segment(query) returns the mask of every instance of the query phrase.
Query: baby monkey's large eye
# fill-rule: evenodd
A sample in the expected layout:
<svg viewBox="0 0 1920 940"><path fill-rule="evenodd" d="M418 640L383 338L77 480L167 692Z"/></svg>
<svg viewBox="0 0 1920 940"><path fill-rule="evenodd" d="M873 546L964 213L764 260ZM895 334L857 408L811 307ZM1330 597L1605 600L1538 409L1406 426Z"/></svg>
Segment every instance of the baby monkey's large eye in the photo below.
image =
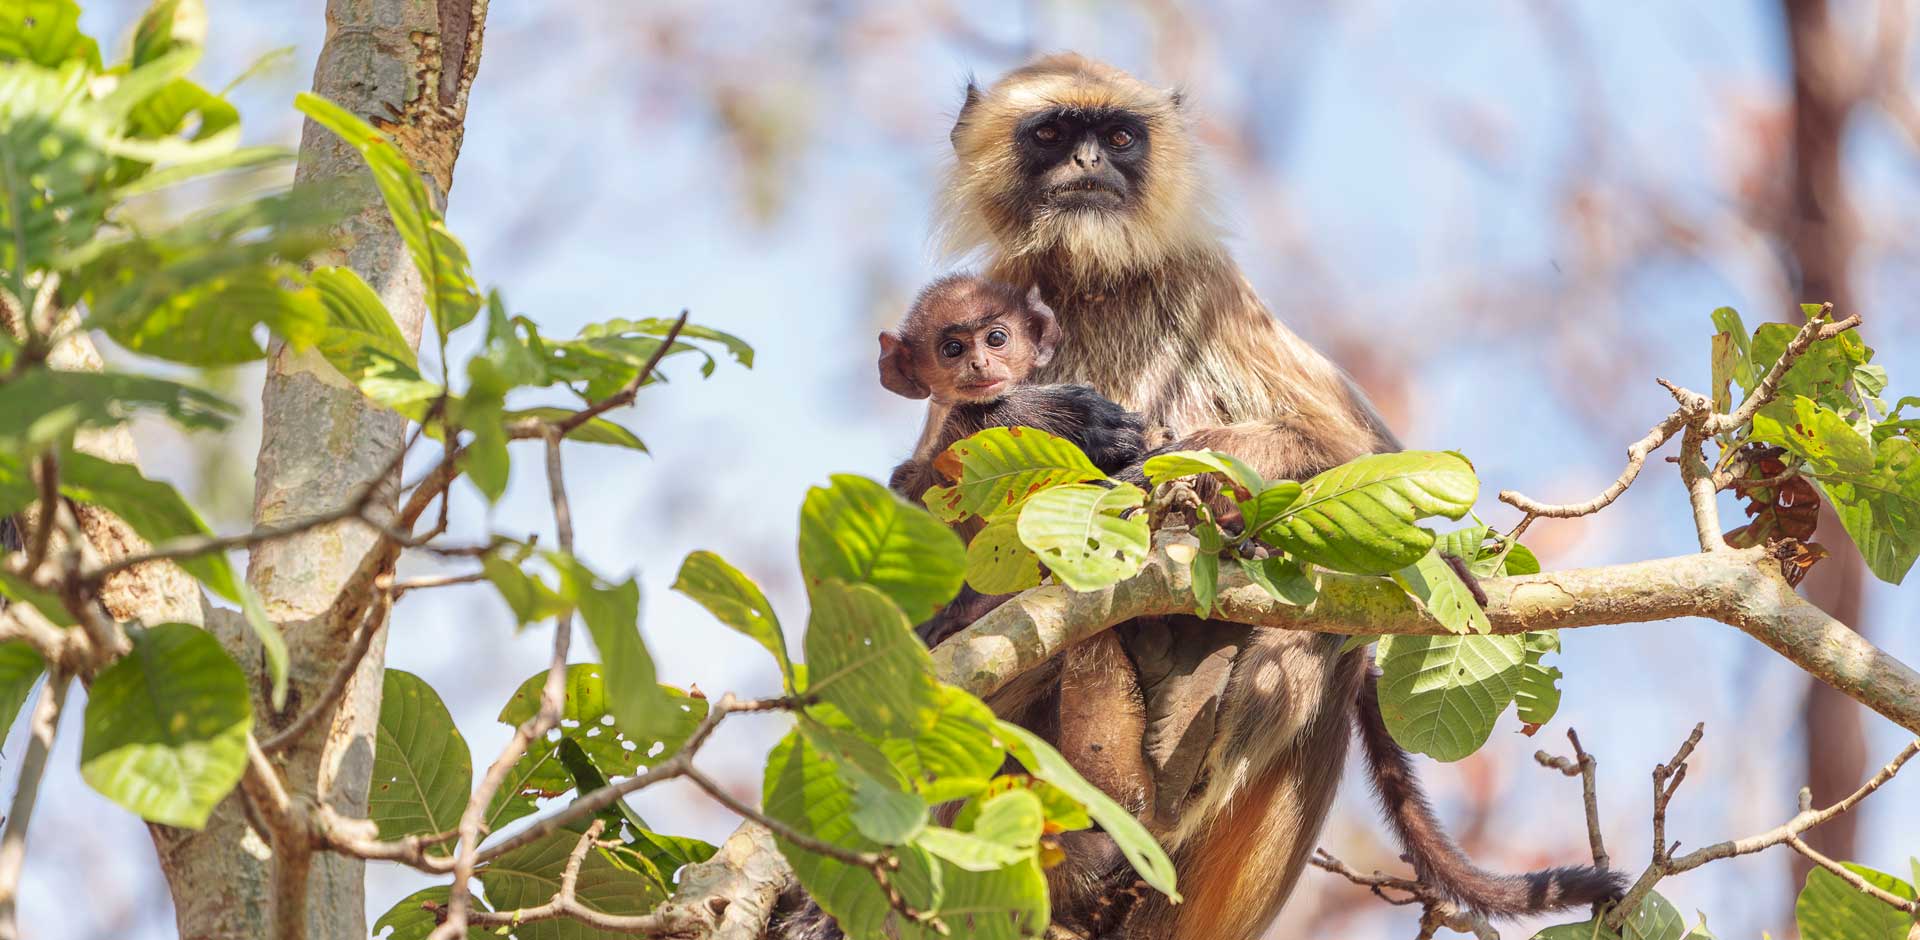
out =
<svg viewBox="0 0 1920 940"><path fill-rule="evenodd" d="M989 346L995 348L1001 348L1007 343L1009 336L1008 332L1003 328L994 328L987 334L986 341Z"/></svg>
<svg viewBox="0 0 1920 940"><path fill-rule="evenodd" d="M1110 130L1107 135L1107 141L1109 146L1117 150L1123 150L1131 146L1135 139L1133 133L1124 127L1117 127Z"/></svg>
<svg viewBox="0 0 1920 940"><path fill-rule="evenodd" d="M962 343L954 340L949 340L940 346L940 352L944 358L955 358L961 355L964 351L964 347Z"/></svg>
<svg viewBox="0 0 1920 940"><path fill-rule="evenodd" d="M1045 123L1034 129L1033 136L1039 143L1050 144L1059 141L1061 137L1061 132L1057 125L1050 123Z"/></svg>

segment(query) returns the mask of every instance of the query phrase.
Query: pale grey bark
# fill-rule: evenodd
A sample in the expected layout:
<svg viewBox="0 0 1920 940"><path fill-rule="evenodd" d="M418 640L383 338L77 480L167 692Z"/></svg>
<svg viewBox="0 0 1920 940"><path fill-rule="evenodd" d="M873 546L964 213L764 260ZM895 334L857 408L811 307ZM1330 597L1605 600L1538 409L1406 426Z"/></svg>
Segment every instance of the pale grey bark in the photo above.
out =
<svg viewBox="0 0 1920 940"><path fill-rule="evenodd" d="M437 201L444 204L460 142L468 91L478 63L486 0L329 0L327 38L315 70L314 91L386 130L424 176ZM263 396L263 435L256 471L255 525L292 524L344 506L379 479L403 445L404 419L370 403L317 355L274 347ZM247 578L284 634L290 653L290 692L284 709L274 712L258 640L224 617L219 632L253 676L259 733L266 736L317 699L351 645L353 624L366 599L341 595L377 539L367 527L347 520L257 548L251 556ZM274 918L271 851L246 825L237 793L222 804L204 831L192 833L155 828L155 841L173 893L182 937L234 939L297 935L300 918ZM417 344L427 317L420 279L374 191L358 153L309 121L303 134L297 179L353 178L367 203L343 225L341 249L321 262L350 266L374 288L411 342ZM384 635L378 637L329 719L278 756L293 800L323 802L343 815L365 816L383 667ZM306 868L305 933L313 938L365 938L364 862L330 852L309 859L285 857L277 867L292 881ZM391 493L376 502L375 513L391 513ZM280 896L299 897L297 884Z"/></svg>

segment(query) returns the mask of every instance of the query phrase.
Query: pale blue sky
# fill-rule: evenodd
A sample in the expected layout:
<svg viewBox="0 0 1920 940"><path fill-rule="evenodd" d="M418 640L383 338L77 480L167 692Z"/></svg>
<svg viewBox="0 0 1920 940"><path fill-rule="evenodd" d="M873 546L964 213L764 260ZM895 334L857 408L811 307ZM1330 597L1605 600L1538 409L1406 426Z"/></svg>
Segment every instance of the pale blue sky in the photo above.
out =
<svg viewBox="0 0 1920 940"><path fill-rule="evenodd" d="M765 655L666 589L683 555L716 549L766 584L796 641L804 616L791 558L797 510L806 488L839 471L882 477L917 434L920 406L884 394L873 378L873 335L917 284L954 264L933 250L928 217L965 75L991 76L1018 62L1033 34L1185 88L1209 124L1221 205L1250 278L1288 324L1349 362L1382 400L1408 446L1461 449L1477 462L1489 522L1513 521L1491 494L1512 487L1549 500L1586 497L1617 472L1622 448L1671 406L1652 378L1705 386L1709 309L1732 303L1756 323L1778 307L1775 257L1737 224L1730 169L1753 159L1746 121L1778 105L1786 57L1774 4L1728 0L1683 4L1481 2L1477 4L1220 2L1186 6L984 2L947 16L938 3L556 3L495 3L448 215L485 279L554 335L598 319L675 313L740 334L760 350L751 373L726 364L706 382L684 361L623 420L649 442L653 457L581 447L568 465L583 554L603 571L640 571L644 630L668 681L756 693L774 686ZM1765 649L1723 626L1682 622L1568 632L1562 715L1539 740L1519 736L1510 718L1482 754L1455 768L1423 762L1425 778L1456 825L1469 788L1499 788L1477 856L1507 868L1576 860L1583 848L1576 787L1530 766L1533 749L1562 747L1569 722L1601 760L1603 804L1614 858L1635 867L1647 857L1647 773L1702 718L1709 727L1669 829L1689 847L1754 832L1785 819L1797 787L1799 673ZM40 939L173 935L143 828L78 781L76 719L64 727L29 860L22 919ZM476 591L407 599L393 620L389 664L422 674L444 695L483 766L508 733L491 719L506 694L544 661L544 630L514 637L503 607ZM1897 393L1920 391L1920 319L1911 314L1919 163L1885 121L1869 113L1849 137L1849 173L1869 231L1855 284ZM204 77L218 85L268 48L293 44L292 62L237 94L254 140L294 142L291 95L307 85L322 34L320 3L208 0L214 27ZM1659 464L1610 512L1589 522L1536 525L1533 537L1550 568L1686 553L1692 541L1680 487ZM1787 910L1784 854L1715 865L1665 886L1682 910L1705 910L1720 937L1781 936ZM718 119L718 87L784 114L798 129L774 152L779 210L765 219L750 211L739 154ZM1920 841L1920 780L1909 777L1868 804L1861 862L1902 873ZM1357 906L1340 937L1410 936L1413 919L1310 872L1293 917L1319 903ZM1393 864L1359 786L1350 786L1322 844L1366 867ZM470 492L455 504L463 530L544 531L545 493L529 471L489 519ZM1873 588L1870 631L1906 662L1920 662L1919 589ZM778 721L752 718L719 740L708 764L751 791ZM662 827L716 838L732 827L726 814L678 790L637 801ZM1707 233L1693 254L1643 248L1661 205ZM1570 181L1598 180L1605 234L1584 239L1566 205ZM369 881L373 914L423 882L406 871L377 867ZM90 3L87 23L97 35L120 36L137 4ZM175 445L143 433L151 472L191 477ZM1905 738L1886 721L1867 720L1876 765ZM1864 24L1869 5L1840 2L1841 15Z"/></svg>

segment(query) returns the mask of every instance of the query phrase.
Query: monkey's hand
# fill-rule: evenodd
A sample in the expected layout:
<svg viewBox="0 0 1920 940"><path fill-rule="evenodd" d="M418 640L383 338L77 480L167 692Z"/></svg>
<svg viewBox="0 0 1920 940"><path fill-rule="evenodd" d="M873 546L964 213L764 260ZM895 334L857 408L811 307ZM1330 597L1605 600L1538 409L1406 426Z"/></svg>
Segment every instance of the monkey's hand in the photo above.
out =
<svg viewBox="0 0 1920 940"><path fill-rule="evenodd" d="M1136 464L1148 453L1148 426L1142 417L1109 400L1087 385L1056 384L1017 387L996 401L976 407L978 427L1030 426L1072 441L1104 472L1112 473Z"/></svg>

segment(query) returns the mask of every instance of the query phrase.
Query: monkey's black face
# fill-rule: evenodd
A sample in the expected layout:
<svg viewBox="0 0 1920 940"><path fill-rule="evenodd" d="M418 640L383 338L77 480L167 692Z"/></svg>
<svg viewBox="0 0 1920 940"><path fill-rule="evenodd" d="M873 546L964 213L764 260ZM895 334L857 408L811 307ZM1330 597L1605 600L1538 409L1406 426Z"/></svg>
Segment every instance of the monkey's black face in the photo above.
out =
<svg viewBox="0 0 1920 940"><path fill-rule="evenodd" d="M1069 211L1112 211L1126 208L1139 190L1145 172L1149 141L1146 123L1130 111L1121 110L1053 109L1033 114L1017 125L1015 144L1027 185L1027 205Z"/></svg>

